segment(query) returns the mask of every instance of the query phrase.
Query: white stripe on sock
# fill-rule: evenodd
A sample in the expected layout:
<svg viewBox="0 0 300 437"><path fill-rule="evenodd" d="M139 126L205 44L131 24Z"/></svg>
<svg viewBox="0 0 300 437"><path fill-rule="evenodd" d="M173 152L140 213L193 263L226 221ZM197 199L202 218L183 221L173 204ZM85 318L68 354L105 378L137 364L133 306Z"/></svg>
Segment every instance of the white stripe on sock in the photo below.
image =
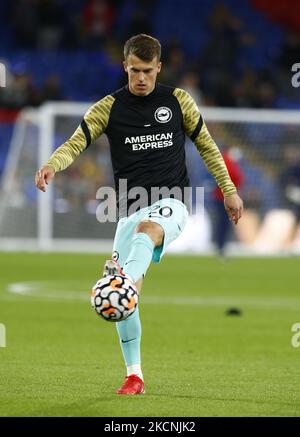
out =
<svg viewBox="0 0 300 437"><path fill-rule="evenodd" d="M127 376L132 375L130 374L134 374L136 375L143 380L143 376L140 364L132 364L134 365L127 366Z"/></svg>

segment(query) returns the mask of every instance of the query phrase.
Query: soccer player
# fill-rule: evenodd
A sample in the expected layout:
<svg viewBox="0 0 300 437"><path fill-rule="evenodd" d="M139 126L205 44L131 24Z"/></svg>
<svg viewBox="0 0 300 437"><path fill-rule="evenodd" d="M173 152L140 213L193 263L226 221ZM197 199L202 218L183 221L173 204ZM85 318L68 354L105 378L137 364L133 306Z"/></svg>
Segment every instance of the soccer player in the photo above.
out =
<svg viewBox="0 0 300 437"><path fill-rule="evenodd" d="M151 198L151 188L155 187L172 189L176 187L181 194L189 184L185 160L185 135L189 136L197 148L209 171L215 178L224 196L224 205L231 221L237 224L242 214L243 204L230 178L220 151L211 137L196 104L190 95L182 89L170 87L157 83L157 76L161 69L161 47L158 40L146 34L139 34L129 39L124 45L124 69L128 76L128 85L104 97L89 109L72 137L56 150L45 165L36 174L36 186L43 191L56 173L66 168L103 133L108 136L116 188L117 201L121 217L118 224L114 241L112 259L107 261L104 268L104 276L108 274L120 274L125 276L135 284L140 292L144 276L151 262L159 262L168 245L180 235L186 223L188 212L182 198L168 194L162 195L157 199ZM141 326L138 308L131 316L124 320L116 323L121 346L127 370L127 376L123 385L116 393L120 394L139 394L144 392L144 385L140 354ZM143 208L130 214L130 208L134 201L118 190L120 179L126 179L128 191L136 187L143 187L149 195Z"/></svg>

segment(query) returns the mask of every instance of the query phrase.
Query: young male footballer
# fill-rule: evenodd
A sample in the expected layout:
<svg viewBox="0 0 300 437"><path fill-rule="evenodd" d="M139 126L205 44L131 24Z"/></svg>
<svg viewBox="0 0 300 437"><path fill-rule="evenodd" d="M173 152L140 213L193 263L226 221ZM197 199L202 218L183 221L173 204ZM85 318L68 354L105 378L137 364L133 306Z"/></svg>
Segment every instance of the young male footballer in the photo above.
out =
<svg viewBox="0 0 300 437"><path fill-rule="evenodd" d="M168 245L180 235L186 223L188 212L182 197L170 195L170 191L175 187L180 195L189 184L185 159L185 135L189 136L197 148L209 171L214 177L224 196L224 205L230 219L237 224L242 214L243 204L230 178L220 151L211 137L195 102L186 91L156 83L157 76L161 69L161 46L158 40L146 34L140 34L130 38L124 45L124 69L128 76L128 85L104 97L89 109L72 137L56 150L45 165L36 174L36 184L39 189L44 191L56 172L64 170L104 132L109 139L111 156L116 188L117 202L121 217L118 224L114 242L112 259L106 262L103 275L112 274L123 275L136 284L137 290L141 290L143 278L151 262L159 262ZM138 308L132 315L125 320L116 323L121 346L127 370L127 376L123 385L116 393L120 394L140 394L144 392L144 385L140 353L141 326ZM119 191L119 183L122 179L127 181L128 191L136 187L143 187L148 195L143 208L136 212L129 210L135 201ZM165 195L153 199L151 187L166 188Z"/></svg>

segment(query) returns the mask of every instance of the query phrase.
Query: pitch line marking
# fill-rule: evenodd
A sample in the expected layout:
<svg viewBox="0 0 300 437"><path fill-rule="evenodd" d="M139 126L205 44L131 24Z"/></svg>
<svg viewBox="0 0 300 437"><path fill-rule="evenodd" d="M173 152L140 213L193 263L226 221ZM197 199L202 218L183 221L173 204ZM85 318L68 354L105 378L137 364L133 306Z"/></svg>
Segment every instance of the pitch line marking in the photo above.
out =
<svg viewBox="0 0 300 437"><path fill-rule="evenodd" d="M214 296L209 295L203 296L158 296L142 294L141 301L144 304L165 305L188 305L192 306L196 305L209 306L235 306L242 305L254 308L273 309L281 308L300 311L300 300L287 297L283 299L279 297L273 296L267 299L258 297ZM7 287L6 291L13 294L17 295L37 298L40 300L65 301L80 301L89 302L89 292L67 290L72 285L69 282L69 287L64 287L62 282L52 281L29 281L25 282L10 283Z"/></svg>

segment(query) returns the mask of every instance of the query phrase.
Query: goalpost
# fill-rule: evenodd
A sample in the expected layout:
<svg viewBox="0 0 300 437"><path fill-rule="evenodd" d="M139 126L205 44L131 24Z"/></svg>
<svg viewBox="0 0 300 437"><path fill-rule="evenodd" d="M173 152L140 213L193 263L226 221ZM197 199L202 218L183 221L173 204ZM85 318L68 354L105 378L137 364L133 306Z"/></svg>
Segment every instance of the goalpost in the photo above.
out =
<svg viewBox="0 0 300 437"><path fill-rule="evenodd" d="M0 196L0 250L83 251L110 252L116 225L112 223L99 223L96 219L96 210L99 203L96 198L97 189L103 185L113 187L113 180L107 138L103 136L85 152L65 171L57 174L45 193L38 191L34 184L34 174L39 167L46 162L55 149L69 137L79 124L90 103L49 102L37 109L26 109L21 112L16 123L1 183ZM220 147L229 146L232 154L238 161L244 173L244 184L242 191L247 212L245 220L249 220L248 229L237 229L237 237L234 247L249 253L263 252L259 245L269 244L260 233L264 225L264 221L270 211L286 211L284 222L277 223L287 223L290 217L290 228L294 223L289 215L290 209L283 200L284 195L280 177L284 167L289 164L290 155L300 146L300 111L234 109L212 108L202 107L201 112L213 137ZM204 166L194 147L188 141L186 147L188 168L193 184L204 184L206 205L209 211L213 203L209 200L215 184L205 172ZM213 247L206 241L205 250ZM279 231L273 223L275 235ZM274 238L269 235L270 244ZM190 234L191 241L196 239Z"/></svg>

